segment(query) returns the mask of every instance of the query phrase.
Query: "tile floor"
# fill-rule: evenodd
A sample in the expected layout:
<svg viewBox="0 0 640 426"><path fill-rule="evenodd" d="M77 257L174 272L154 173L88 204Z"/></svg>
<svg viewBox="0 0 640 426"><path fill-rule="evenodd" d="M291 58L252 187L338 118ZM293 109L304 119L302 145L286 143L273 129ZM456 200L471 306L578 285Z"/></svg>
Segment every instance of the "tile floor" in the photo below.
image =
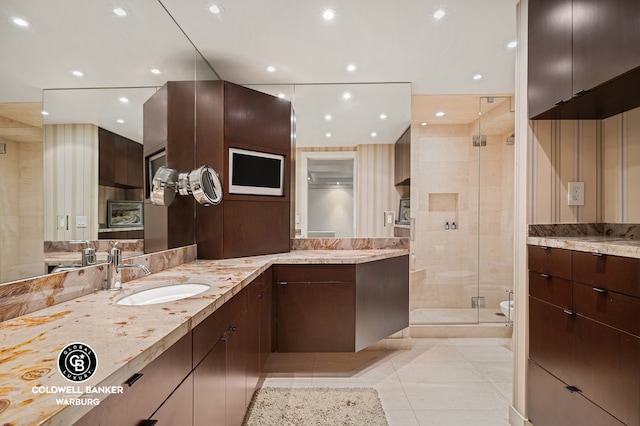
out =
<svg viewBox="0 0 640 426"><path fill-rule="evenodd" d="M454 338L422 339L412 338L411 350L367 350L356 353L272 353L267 362L263 386L284 387L372 387L377 389L390 426L508 426L508 414L512 391L512 352L510 348L511 338Z"/></svg>

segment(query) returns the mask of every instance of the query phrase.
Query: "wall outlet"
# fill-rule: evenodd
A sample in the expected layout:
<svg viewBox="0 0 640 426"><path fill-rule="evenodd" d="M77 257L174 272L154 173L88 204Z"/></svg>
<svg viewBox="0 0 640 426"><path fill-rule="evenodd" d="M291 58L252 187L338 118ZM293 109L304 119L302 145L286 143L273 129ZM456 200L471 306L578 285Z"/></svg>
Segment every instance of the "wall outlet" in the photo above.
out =
<svg viewBox="0 0 640 426"><path fill-rule="evenodd" d="M568 182L568 205L573 206L584 206L584 182Z"/></svg>
<svg viewBox="0 0 640 426"><path fill-rule="evenodd" d="M384 227L391 226L394 224L394 212L392 211L385 211L384 214Z"/></svg>
<svg viewBox="0 0 640 426"><path fill-rule="evenodd" d="M86 216L76 216L76 227L79 228L86 228L87 226L87 220Z"/></svg>

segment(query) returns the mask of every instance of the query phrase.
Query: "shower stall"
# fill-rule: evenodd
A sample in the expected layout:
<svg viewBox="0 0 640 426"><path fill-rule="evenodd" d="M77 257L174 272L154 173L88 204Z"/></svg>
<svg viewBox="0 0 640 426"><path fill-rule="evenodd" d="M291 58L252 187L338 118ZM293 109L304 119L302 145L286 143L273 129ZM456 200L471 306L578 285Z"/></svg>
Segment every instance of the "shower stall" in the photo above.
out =
<svg viewBox="0 0 640 426"><path fill-rule="evenodd" d="M511 97L475 97L478 114L471 122L423 125L416 123L412 125L411 213L415 235L411 243L412 257L410 291L410 320L412 325L435 324L453 324L510 323L513 311L508 309L513 287L514 161L514 116Z"/></svg>

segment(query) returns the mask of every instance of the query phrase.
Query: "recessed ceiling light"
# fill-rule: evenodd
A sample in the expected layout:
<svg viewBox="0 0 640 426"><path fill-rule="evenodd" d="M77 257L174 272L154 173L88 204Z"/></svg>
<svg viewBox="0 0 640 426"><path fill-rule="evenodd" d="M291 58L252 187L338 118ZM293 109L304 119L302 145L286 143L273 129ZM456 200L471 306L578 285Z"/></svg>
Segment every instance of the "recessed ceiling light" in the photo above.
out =
<svg viewBox="0 0 640 426"><path fill-rule="evenodd" d="M328 114L323 118L328 121L332 119L332 116Z"/></svg>
<svg viewBox="0 0 640 426"><path fill-rule="evenodd" d="M507 45L508 48L515 48L517 45L518 44L516 40L512 40L514 41L510 41Z"/></svg>
<svg viewBox="0 0 640 426"><path fill-rule="evenodd" d="M473 75L473 80L478 80L482 79L483 76L482 75L478 73L478 74Z"/></svg>
<svg viewBox="0 0 640 426"><path fill-rule="evenodd" d="M219 14L223 11L222 10L221 6L214 4L209 7L209 11L213 14Z"/></svg>
<svg viewBox="0 0 640 426"><path fill-rule="evenodd" d="M268 72L273 73L276 71L276 67L272 66L267 66L266 69Z"/></svg>
<svg viewBox="0 0 640 426"><path fill-rule="evenodd" d="M351 99L352 96L350 92L345 92L342 97L346 100Z"/></svg>
<svg viewBox="0 0 640 426"><path fill-rule="evenodd" d="M442 111L437 111L435 115L438 117L442 117L446 114Z"/></svg>
<svg viewBox="0 0 640 426"><path fill-rule="evenodd" d="M434 11L433 17L436 19L442 19L445 15L446 14L444 10L440 9L435 12Z"/></svg>
<svg viewBox="0 0 640 426"><path fill-rule="evenodd" d="M78 70L74 70L73 72L72 70L72 74L77 77L83 77L85 75L82 71Z"/></svg>
<svg viewBox="0 0 640 426"><path fill-rule="evenodd" d="M161 73L161 71L159 69L155 68L154 68L150 70L150 72L156 75L162 74Z"/></svg>
<svg viewBox="0 0 640 426"><path fill-rule="evenodd" d="M350 72L355 72L357 70L357 66L354 64L350 64L346 66L346 70Z"/></svg>
<svg viewBox="0 0 640 426"><path fill-rule="evenodd" d="M113 13L117 15L118 16L123 17L127 15L127 12L122 8L118 7L114 9L113 8Z"/></svg>
<svg viewBox="0 0 640 426"><path fill-rule="evenodd" d="M332 136L331 133L327 133L326 132L325 137L330 138Z"/></svg>
<svg viewBox="0 0 640 426"><path fill-rule="evenodd" d="M121 124L123 124L125 121L122 119L117 119L117 122Z"/></svg>
<svg viewBox="0 0 640 426"><path fill-rule="evenodd" d="M119 101L123 103L127 103L129 102L128 98L124 97L122 97L118 100L121 100Z"/></svg>
<svg viewBox="0 0 640 426"><path fill-rule="evenodd" d="M280 93L276 96L279 98L283 99L285 98L285 94L284 93Z"/></svg>
<svg viewBox="0 0 640 426"><path fill-rule="evenodd" d="M377 135L377 133L376 132L372 132L371 135L371 137L376 137Z"/></svg>
<svg viewBox="0 0 640 426"><path fill-rule="evenodd" d="M381 117L379 118L383 120L387 118L387 115L383 113L382 115L381 113L379 117Z"/></svg>
<svg viewBox="0 0 640 426"><path fill-rule="evenodd" d="M335 17L335 11L332 9L329 8L324 10L322 15L325 20L330 21L334 19Z"/></svg>
<svg viewBox="0 0 640 426"><path fill-rule="evenodd" d="M421 126L427 126L427 122L423 122L422 121Z"/></svg>
<svg viewBox="0 0 640 426"><path fill-rule="evenodd" d="M44 110L43 110L42 112L41 110L41 115L46 116L50 114L46 111Z"/></svg>
<svg viewBox="0 0 640 426"><path fill-rule="evenodd" d="M12 18L13 23L19 26L23 27L27 27L30 25L28 21L22 18L18 17L13 17L15 18Z"/></svg>

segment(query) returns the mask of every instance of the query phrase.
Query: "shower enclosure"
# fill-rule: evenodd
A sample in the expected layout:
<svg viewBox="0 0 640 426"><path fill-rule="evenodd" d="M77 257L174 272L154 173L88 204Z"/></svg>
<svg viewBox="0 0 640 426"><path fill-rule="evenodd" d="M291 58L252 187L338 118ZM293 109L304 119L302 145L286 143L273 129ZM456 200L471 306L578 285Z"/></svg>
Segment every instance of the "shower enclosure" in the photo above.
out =
<svg viewBox="0 0 640 426"><path fill-rule="evenodd" d="M411 196L414 238L410 246L413 258L410 288L411 324L450 324L509 323L511 312L507 309L513 286L513 234L514 116L511 97L475 97L478 117L470 122L422 125L417 123L412 126L412 145Z"/></svg>

